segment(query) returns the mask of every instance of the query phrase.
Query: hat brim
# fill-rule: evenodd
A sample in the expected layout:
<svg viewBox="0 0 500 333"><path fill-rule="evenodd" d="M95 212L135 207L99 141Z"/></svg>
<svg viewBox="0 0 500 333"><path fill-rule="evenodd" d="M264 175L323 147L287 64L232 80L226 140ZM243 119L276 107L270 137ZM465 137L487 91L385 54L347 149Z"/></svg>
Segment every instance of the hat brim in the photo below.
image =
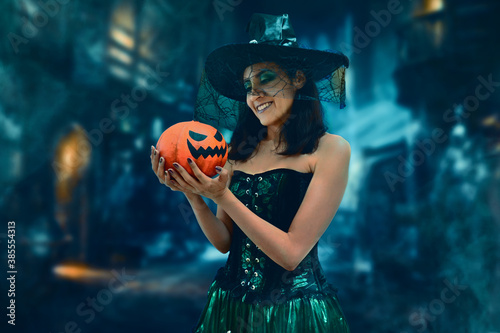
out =
<svg viewBox="0 0 500 333"><path fill-rule="evenodd" d="M297 47L265 44L250 44L231 44L223 46L211 52L208 56L205 63L205 71L210 84L221 94L229 98L240 101L246 101L246 92L242 84L242 76L245 69L249 66L256 63L269 61L276 62L289 68L294 68L302 70L306 72L306 76L311 78L315 81L319 80L331 74L341 66L349 67L349 58L339 51L324 51Z"/></svg>

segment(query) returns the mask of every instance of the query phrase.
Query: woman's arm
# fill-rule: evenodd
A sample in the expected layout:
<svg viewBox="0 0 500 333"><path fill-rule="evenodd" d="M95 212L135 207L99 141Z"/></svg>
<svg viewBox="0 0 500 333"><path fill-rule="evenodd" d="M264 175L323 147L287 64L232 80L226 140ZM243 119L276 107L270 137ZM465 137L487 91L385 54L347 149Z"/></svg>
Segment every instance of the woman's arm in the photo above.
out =
<svg viewBox="0 0 500 333"><path fill-rule="evenodd" d="M229 191L225 191L223 195L214 200L230 216L246 235L267 255L279 265L290 271L295 269L319 240L328 227L336 213L343 197L347 185L350 156L350 145L346 140L338 136L332 136L327 138L322 146L318 150L318 157L311 182L301 205L291 224L288 232L284 232L256 215L245 206Z"/></svg>
<svg viewBox="0 0 500 333"><path fill-rule="evenodd" d="M200 195L197 195L193 197L188 197L188 200L191 206L202 231L214 247L222 253L226 253L229 251L232 237L232 221L228 215L219 207L217 209L217 216L215 216Z"/></svg>
<svg viewBox="0 0 500 333"><path fill-rule="evenodd" d="M179 183L173 180L169 173L164 168L164 161L159 158L159 153L152 146L151 157L152 168L155 172L160 182L174 191L182 191L185 195L192 208L198 222L207 239L213 244L216 249L223 253L227 253L230 247L232 234L232 221L228 215L219 207L217 209L217 216L214 215L200 195L187 191L179 185ZM226 170L231 171L231 165L227 163ZM179 182L183 182L181 179Z"/></svg>
<svg viewBox="0 0 500 333"><path fill-rule="evenodd" d="M189 203L190 203L199 225L203 232L216 249L225 254L229 251L231 243L233 226L232 221L228 214L218 205L217 208L217 214L215 217L214 215L200 195L189 196L186 194ZM224 169L228 170L229 174L232 174L231 166L229 162L225 165ZM230 177L227 182L230 183Z"/></svg>

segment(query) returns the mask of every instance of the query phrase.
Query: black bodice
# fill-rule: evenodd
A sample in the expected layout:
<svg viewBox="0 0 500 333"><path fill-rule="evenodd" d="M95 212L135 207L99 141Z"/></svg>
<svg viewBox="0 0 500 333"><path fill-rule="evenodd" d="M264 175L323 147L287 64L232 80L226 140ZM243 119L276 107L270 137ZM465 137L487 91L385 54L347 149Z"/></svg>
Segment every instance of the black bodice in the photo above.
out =
<svg viewBox="0 0 500 333"><path fill-rule="evenodd" d="M263 302L273 304L285 302L291 299L309 294L326 293L336 295L337 289L332 287L327 281L322 268L318 260L317 243L294 271L288 271L274 262L251 241L233 221L233 233L229 256L225 266L220 268L215 277L216 285L222 289L230 291L231 297L238 298L247 303L259 303ZM238 170L234 171L229 188L235 196L257 215L283 231L287 232L307 190L313 174L296 171L291 169L280 168L253 175Z"/></svg>

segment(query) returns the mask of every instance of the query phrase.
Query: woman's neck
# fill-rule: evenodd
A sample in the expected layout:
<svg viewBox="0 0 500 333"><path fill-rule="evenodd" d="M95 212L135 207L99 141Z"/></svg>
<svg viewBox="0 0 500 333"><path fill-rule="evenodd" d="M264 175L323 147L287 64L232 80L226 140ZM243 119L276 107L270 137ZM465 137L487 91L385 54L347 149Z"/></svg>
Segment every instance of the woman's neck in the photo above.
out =
<svg viewBox="0 0 500 333"><path fill-rule="evenodd" d="M274 133L271 137L269 134L269 130L268 132L268 136L260 141L259 146L259 148L263 151L267 153L271 153L273 155L284 150L285 146L284 142L280 142L279 134Z"/></svg>
<svg viewBox="0 0 500 333"><path fill-rule="evenodd" d="M275 126L268 126L267 129L267 136L261 141L272 142L273 142L275 146L277 146L279 142L279 128Z"/></svg>

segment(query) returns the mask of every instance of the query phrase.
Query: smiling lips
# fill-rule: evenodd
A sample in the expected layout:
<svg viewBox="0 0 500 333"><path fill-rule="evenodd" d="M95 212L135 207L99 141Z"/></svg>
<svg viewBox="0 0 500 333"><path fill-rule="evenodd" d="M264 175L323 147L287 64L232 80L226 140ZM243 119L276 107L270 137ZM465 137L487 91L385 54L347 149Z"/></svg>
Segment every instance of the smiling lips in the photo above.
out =
<svg viewBox="0 0 500 333"><path fill-rule="evenodd" d="M258 113L262 113L264 111L269 107L271 106L272 102L265 102L267 103L260 104L257 108Z"/></svg>

